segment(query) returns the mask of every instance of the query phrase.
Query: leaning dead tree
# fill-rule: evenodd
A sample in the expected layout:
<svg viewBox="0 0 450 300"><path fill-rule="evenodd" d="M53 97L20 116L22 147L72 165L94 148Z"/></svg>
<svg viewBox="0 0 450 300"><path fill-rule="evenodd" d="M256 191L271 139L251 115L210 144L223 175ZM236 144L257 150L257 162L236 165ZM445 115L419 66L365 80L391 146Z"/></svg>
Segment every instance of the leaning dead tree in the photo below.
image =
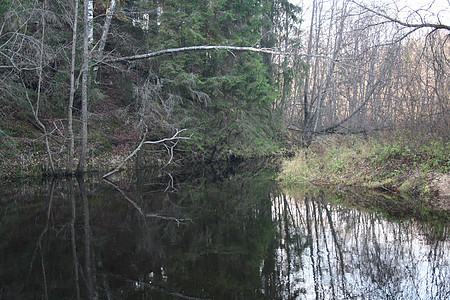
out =
<svg viewBox="0 0 450 300"><path fill-rule="evenodd" d="M102 62L99 61L99 63L107 63L145 59L181 52L201 51L214 50L226 50L230 52L235 51L248 51L253 52L270 54L279 55L293 55L289 52L283 52L268 48L243 47L235 46L192 46L190 47L186 47L174 48L166 49L150 53L141 54L111 59L107 59Z"/></svg>
<svg viewBox="0 0 450 300"><path fill-rule="evenodd" d="M164 167L168 166L172 162L173 158L173 152L174 148L180 140L186 140L191 138L193 136L179 136L180 132L181 133L187 130L186 129L176 130L176 133L171 137L165 138L155 141L146 141L146 138L148 131L147 127L146 130L140 143L116 168L102 176L104 179L108 177L117 172L121 171L126 162L134 156L139 152L143 145L148 144L159 144L163 143L168 152L169 156L169 160ZM170 145L166 144L170 142Z"/></svg>
<svg viewBox="0 0 450 300"><path fill-rule="evenodd" d="M95 65L102 64L107 64L117 62L130 61L142 59L147 59L161 56L171 54L182 52L203 51L214 50L218 51L223 50L229 51L234 57L233 51L252 52L268 54L285 56L306 57L310 57L319 58L327 60L333 60L334 58L330 56L317 54L292 52L286 51L279 51L275 49L269 48L244 47L238 46L228 46L222 45L218 46L204 45L198 45L200 46L183 47L166 49L154 52L135 55L101 60L94 62Z"/></svg>

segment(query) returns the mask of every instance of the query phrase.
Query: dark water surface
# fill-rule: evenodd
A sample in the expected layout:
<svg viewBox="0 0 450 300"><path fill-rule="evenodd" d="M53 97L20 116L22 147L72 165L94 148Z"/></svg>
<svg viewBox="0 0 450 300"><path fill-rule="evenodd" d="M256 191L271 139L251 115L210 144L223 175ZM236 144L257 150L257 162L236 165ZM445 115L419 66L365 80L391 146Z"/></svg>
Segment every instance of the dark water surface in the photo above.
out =
<svg viewBox="0 0 450 300"><path fill-rule="evenodd" d="M450 299L450 244L447 238L448 224L444 224L439 230L425 223L412 220L388 221L378 213L359 210L343 204L346 196L320 192L288 191L281 189L274 180L275 171L263 168L254 171L247 167L227 167L219 170L207 166L192 173L139 172L126 180L107 182L96 177L2 186L0 192L0 299Z"/></svg>

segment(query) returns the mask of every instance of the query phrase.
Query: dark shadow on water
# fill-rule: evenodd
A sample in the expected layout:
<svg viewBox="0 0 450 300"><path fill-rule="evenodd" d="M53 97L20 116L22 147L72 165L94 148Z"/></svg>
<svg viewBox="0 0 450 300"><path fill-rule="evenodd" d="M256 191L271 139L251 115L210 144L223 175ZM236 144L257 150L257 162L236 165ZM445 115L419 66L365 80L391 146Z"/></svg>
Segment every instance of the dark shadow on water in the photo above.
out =
<svg viewBox="0 0 450 300"><path fill-rule="evenodd" d="M445 238L432 238L426 225L410 220L390 222L376 212L347 207L324 193L292 193L281 189L274 180L277 171L263 165L247 164L208 165L190 170L140 170L132 177L119 180L103 181L98 178L68 178L31 185L10 186L1 190L0 263L0 299L283 299L445 299L450 293L449 241Z"/></svg>

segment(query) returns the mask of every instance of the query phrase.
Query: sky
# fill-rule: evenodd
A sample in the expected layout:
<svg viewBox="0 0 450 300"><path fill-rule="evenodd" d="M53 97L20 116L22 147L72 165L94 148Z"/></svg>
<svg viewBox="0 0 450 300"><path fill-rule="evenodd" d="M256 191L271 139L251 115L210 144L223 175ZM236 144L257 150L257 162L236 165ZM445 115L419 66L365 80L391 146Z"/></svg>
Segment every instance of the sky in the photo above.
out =
<svg viewBox="0 0 450 300"><path fill-rule="evenodd" d="M374 6L369 3L376 3L377 6L381 6L384 4L388 4L396 6L401 10L400 16L406 19L410 13L415 10L419 10L421 16L426 22L433 23L442 23L450 26L450 0L355 0L372 7ZM303 8L304 16L304 20L308 19L308 15L311 13L309 10L313 0L289 0L293 3L298 4Z"/></svg>

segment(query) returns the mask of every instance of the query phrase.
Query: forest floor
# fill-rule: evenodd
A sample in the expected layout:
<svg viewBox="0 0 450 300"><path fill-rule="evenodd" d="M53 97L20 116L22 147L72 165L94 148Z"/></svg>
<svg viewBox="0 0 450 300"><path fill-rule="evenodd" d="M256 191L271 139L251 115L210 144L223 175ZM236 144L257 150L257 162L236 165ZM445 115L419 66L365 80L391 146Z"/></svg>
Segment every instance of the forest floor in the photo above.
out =
<svg viewBox="0 0 450 300"><path fill-rule="evenodd" d="M332 186L340 190L349 187L362 187L383 192L397 194L407 199L415 199L415 204L424 204L430 209L450 212L450 142L444 138L411 132L391 132L373 136L352 135L348 136L337 135L322 137L314 141L308 149L302 149L298 151L295 157L283 162L279 180L288 185L303 184L311 184L321 186Z"/></svg>

